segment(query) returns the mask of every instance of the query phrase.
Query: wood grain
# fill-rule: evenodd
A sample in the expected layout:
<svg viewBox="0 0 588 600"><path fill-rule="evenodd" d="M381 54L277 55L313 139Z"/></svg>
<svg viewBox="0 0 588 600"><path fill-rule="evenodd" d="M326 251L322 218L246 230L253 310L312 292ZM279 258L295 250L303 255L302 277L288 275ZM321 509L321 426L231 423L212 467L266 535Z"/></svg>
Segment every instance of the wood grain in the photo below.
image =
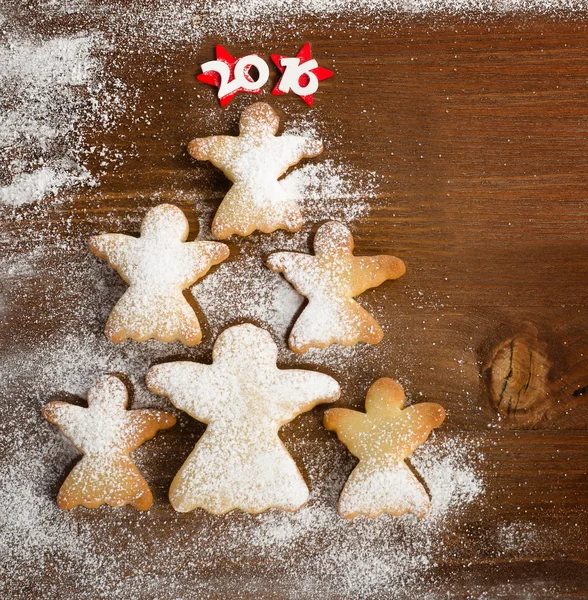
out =
<svg viewBox="0 0 588 600"><path fill-rule="evenodd" d="M478 441L485 489L483 497L459 517L455 532L443 538L444 549L434 548L435 569L409 591L387 589L372 597L432 598L579 599L588 597L588 205L587 19L563 21L529 16L478 20L415 18L392 19L371 29L334 27L328 35L310 20L295 33L279 27L267 40L229 46L235 54L295 51L302 41L309 40L320 63L336 71L335 78L321 83L313 113L330 157L378 174L380 185L370 215L352 224L358 254L384 252L403 258L408 269L401 281L364 294L362 304L374 310L387 335L384 342L359 359L342 377L343 405L361 409L368 384L378 376L399 377L413 398L441 402L447 411L444 435L467 435ZM185 152L188 140L216 133L235 133L240 110L252 100L242 96L210 121L213 90L195 86L196 65L212 58L213 44L226 41L210 37L197 49L180 43L162 55L146 51L141 57L112 57L127 85L142 89L134 115L149 112L151 123L137 122L132 114L113 132L92 131L88 142L120 152L126 159L102 172L100 188L79 191L67 203L24 212L24 219L6 211L3 217L2 255L14 257L34 244L34 232L55 231L56 241L107 231L121 218L133 233L153 198L173 201L188 214L193 232L198 222L194 200L214 208L229 185L210 164L195 163ZM165 496L172 477L204 428L183 415L182 425L146 444L138 459L156 497L149 528L155 555L150 573L160 583L146 589L142 598L196 598L193 566L183 565L174 573L162 572L157 563L158 543L177 536L178 527L218 558L212 563L195 559L199 577L216 583L208 598L339 598L336 578L331 589L305 590L279 566L217 554L210 536L200 543L203 530L227 526L206 514L174 515ZM10 283L0 340L6 356L27 341L73 328L85 317L70 308L86 292L65 281L57 261L87 262L82 242L43 258L45 270ZM523 333L525 321L534 324L548 370L550 402L564 408L538 423L499 417L493 405L484 370L500 347ZM321 411L288 426L281 435L304 470L309 445L326 445L348 472L354 463L320 426ZM107 537L122 546L141 534L141 520L125 512L125 538L116 538L119 517L86 511L75 514L77 522L103 528ZM513 523L537 534L510 548L480 544ZM268 89L260 96L278 109L285 122L307 113L308 108L292 96L272 97ZM37 588L59 579L59 565L48 560L38 579L11 591L14 597L33 598ZM61 581L61 598L75 598L76 581ZM133 552L120 579L134 576ZM283 359L281 366L306 363L304 357ZM17 243L7 241L16 231L30 232ZM210 344L204 344L197 357L208 361ZM162 69L155 85L147 84L158 64ZM233 252L242 241L230 239ZM97 159L89 169L102 171ZM256 233L244 245L259 241ZM121 285L111 276L107 285Z"/></svg>

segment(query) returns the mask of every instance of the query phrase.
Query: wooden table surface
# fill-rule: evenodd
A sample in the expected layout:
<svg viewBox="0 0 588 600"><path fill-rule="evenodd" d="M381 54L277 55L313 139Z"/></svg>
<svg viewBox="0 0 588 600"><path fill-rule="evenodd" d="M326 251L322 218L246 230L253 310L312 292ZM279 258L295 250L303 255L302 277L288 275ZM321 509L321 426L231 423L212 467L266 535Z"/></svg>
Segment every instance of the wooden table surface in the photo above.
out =
<svg viewBox="0 0 588 600"><path fill-rule="evenodd" d="M284 125L301 117L313 120L328 149L317 161L333 159L360 171L376 171L379 185L369 213L351 222L358 254L393 253L408 264L405 277L362 295L362 303L375 312L387 335L381 345L356 352L346 365L280 353L280 366L302 365L334 374L343 386L341 405L361 409L371 380L386 375L401 379L412 400L440 401L449 416L431 444L452 440L476 450L475 468L484 489L476 499L438 525L430 538L415 519L322 528L319 540L312 526L290 546L273 550L270 539L263 541L264 517L175 514L166 497L171 479L204 428L184 414L180 425L149 442L135 455L156 496L153 508L144 516L128 508L51 512L51 523L61 532L61 518L74 528L91 562L54 551L17 552L0 574L2 598L304 599L425 598L527 599L588 598L588 184L588 17L562 19L530 15L499 17L390 16L372 26L300 20L294 30L280 22L259 41L232 43L211 33L194 45L187 41L133 55L115 45L108 53L111 67L129 89L140 89L136 104L110 133L97 128L87 134L87 143L120 152L121 160L101 167L99 157L88 161L90 172L102 172L99 186L70 192L67 200L2 211L2 261L30 253L44 237L37 269L26 276L3 275L2 359L13 367L4 385L2 437L5 450L19 434L19 454L9 453L14 468L28 459L27 435L59 447L58 459L47 461L44 496L52 502L73 461L57 432L36 415L48 396L32 391L41 375L24 359L21 373L14 365L38 344L90 328L97 341L113 299L125 289L113 274L85 251L85 239L94 232L134 232L153 200L174 202L185 211L195 232L202 207L215 208L229 184L209 163L196 163L185 152L189 139L215 133L236 133L239 113L253 98L242 94L224 111L217 106L213 90L194 82L199 64L213 58L214 43L224 43L237 57L249 53L294 52L308 40L320 64L335 70L335 78L322 82L312 111L294 96L272 97L267 86L261 96L279 111ZM281 435L310 483L313 501L322 506L333 500L354 463L343 446L322 428L320 407L284 428ZM243 320L236 314L221 324L206 314L203 344L194 350L158 345L158 360L184 356L209 362L211 344L220 329ZM71 32L83 26L83 14L34 26ZM112 349L112 366L103 360L95 370L120 371L118 357L139 351L126 345ZM263 233L246 239L229 239L233 258L260 243ZM139 387L148 363L126 375ZM164 406L142 389L141 402ZM50 397L79 391L63 387L52 390Z"/></svg>

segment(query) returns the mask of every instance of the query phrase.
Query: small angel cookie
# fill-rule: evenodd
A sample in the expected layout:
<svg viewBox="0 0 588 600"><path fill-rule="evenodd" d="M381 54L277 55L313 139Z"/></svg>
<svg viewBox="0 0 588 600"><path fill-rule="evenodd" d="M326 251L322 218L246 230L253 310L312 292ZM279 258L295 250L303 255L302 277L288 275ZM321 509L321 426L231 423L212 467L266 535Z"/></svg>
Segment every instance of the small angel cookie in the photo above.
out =
<svg viewBox="0 0 588 600"><path fill-rule="evenodd" d="M412 405L404 409L405 397L402 387L392 379L380 378L371 385L366 398L366 413L340 408L326 410L324 417L325 428L336 431L338 437L359 460L345 485L340 497L338 511L343 518L352 518L360 514L375 518L384 513L399 516L406 513L412 513L421 518L425 516L430 507L430 500L423 486L403 461L428 439L430 432L445 420L445 411L441 405L434 403L423 403Z"/></svg>
<svg viewBox="0 0 588 600"><path fill-rule="evenodd" d="M279 126L279 117L267 103L259 102L247 107L241 115L239 136L216 136L191 140L187 150L196 160L206 160L222 170L233 185L224 198L213 220L212 233L217 239L224 239L235 233L241 236L249 236L255 229L269 234L278 229L297 231L302 227L303 219L299 208L295 201L289 198L278 179L292 166L296 164L303 158L316 156L322 152L323 146L320 140L294 135L275 136Z"/></svg>
<svg viewBox="0 0 588 600"><path fill-rule="evenodd" d="M129 338L142 342L151 338L166 342L179 340L188 345L198 344L202 337L200 325L196 315L182 292L206 274L212 266L225 260L229 254L228 246L218 242L186 241L189 231L188 221L181 209L169 204L162 204L151 209L146 215L141 225L141 234L140 238L119 234L105 234L92 237L89 241L89 250L98 257L106 259L130 287L114 307L106 323L105 333L112 342L121 342Z"/></svg>
<svg viewBox="0 0 588 600"><path fill-rule="evenodd" d="M147 510L152 504L152 494L147 483L130 457L131 452L148 440L154 437L158 430L170 428L177 422L174 416L163 411L150 409L127 410L128 396L126 386L118 377L107 375L100 378L88 392L88 408L57 401L48 403L41 411L44 418L58 426L64 436L71 440L77 449L84 455L69 474L58 492L57 503L62 510L68 510L78 505L94 508L105 503L117 507L129 504L140 510Z"/></svg>
<svg viewBox="0 0 588 600"><path fill-rule="evenodd" d="M307 297L308 304L296 321L289 337L289 346L295 353L303 353L312 347L323 348L336 343L346 347L361 341L373 344L379 343L383 337L383 331L373 317L353 299L368 289L381 285L384 281L401 277L405 272L405 266L402 260L390 255L357 257L353 255L354 242L351 233L343 224L336 222L327 222L318 229L314 242L315 256L294 252L277 252L270 255L267 261L268 268L276 272L281 272L300 294Z"/></svg>
<svg viewBox="0 0 588 600"><path fill-rule="evenodd" d="M278 429L301 413L310 410L317 404L336 400L340 396L339 384L328 375L311 371L276 368L277 347L268 332L251 324L244 324L229 328L220 334L213 347L213 365L207 365L194 362L172 362L151 367L147 374L146 383L151 391L168 397L175 406L209 426L172 482L169 495L172 506L179 512L189 512L199 507L215 514L223 514L235 509L257 514L272 507L290 511L298 510L308 499L309 491L295 463L278 436Z"/></svg>

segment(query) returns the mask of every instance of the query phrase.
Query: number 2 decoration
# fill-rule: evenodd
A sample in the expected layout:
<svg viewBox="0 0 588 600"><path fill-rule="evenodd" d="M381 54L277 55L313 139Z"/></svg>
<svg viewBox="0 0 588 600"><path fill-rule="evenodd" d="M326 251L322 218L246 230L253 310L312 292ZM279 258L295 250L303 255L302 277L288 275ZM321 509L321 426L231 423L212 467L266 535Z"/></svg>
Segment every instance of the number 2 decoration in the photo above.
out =
<svg viewBox="0 0 588 600"><path fill-rule="evenodd" d="M199 81L218 88L218 96L221 107L227 106L237 93L241 92L259 94L263 86L267 83L269 76L269 69L267 63L260 56L253 54L236 59L220 45L216 45L216 60L207 62L201 65L202 73L196 77ZM328 69L319 66L316 60L312 59L310 45L306 42L296 57L287 57L273 53L270 57L282 75L272 91L274 95L286 94L291 91L301 97L311 107L313 103L313 94L317 91L319 82L333 76L333 72ZM253 78L250 73L251 68L257 69L257 78Z"/></svg>

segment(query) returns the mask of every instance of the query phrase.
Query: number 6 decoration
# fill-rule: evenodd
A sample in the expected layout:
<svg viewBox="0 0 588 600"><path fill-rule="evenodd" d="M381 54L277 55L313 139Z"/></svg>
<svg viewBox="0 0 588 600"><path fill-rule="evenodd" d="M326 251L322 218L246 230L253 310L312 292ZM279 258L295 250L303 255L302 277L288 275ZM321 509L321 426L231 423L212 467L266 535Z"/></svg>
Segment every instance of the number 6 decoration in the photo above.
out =
<svg viewBox="0 0 588 600"><path fill-rule="evenodd" d="M218 87L218 97L222 108L228 105L238 92L258 94L269 78L269 69L267 63L257 55L253 54L237 59L220 45L216 45L216 60L207 62L201 65L202 73L197 76L198 81ZM254 80L248 73L253 66L258 70L258 77Z"/></svg>
<svg viewBox="0 0 588 600"><path fill-rule="evenodd" d="M216 60L207 62L201 65L202 73L196 76L199 81L218 88L218 96L221 107L226 107L238 92L259 94L263 86L267 83L269 76L269 69L267 64L260 56L253 54L237 59L221 46L216 45ZM313 94L318 90L318 82L333 76L333 72L328 69L319 66L316 60L311 57L310 43L305 43L295 58L274 54L270 55L272 60L282 75L272 91L273 95L283 95L291 91L301 97L310 107L313 103ZM258 74L255 80L249 73L252 67L257 68Z"/></svg>

